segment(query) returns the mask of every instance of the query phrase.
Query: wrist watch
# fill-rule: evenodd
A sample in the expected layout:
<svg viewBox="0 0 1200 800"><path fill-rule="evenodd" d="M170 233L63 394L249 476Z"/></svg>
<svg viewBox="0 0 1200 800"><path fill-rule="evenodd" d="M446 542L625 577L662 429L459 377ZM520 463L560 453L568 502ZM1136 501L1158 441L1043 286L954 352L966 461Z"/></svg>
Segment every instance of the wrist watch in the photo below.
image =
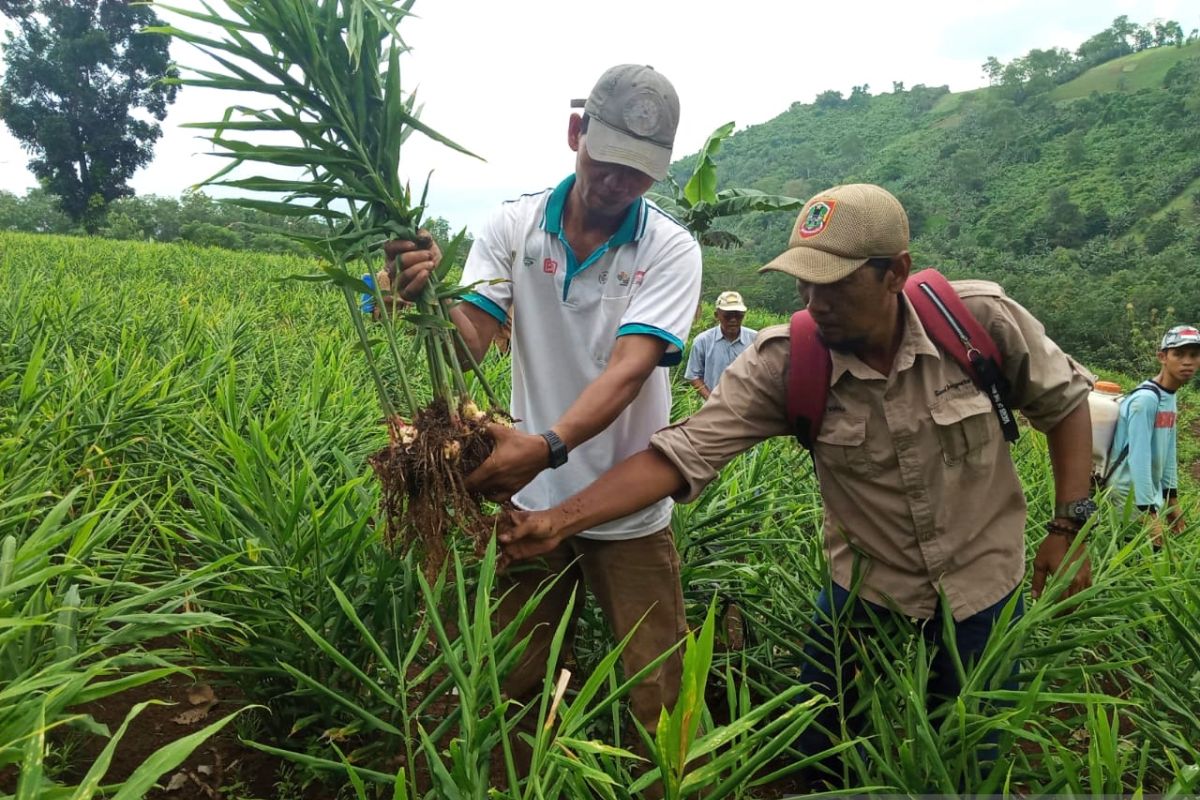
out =
<svg viewBox="0 0 1200 800"><path fill-rule="evenodd" d="M1054 517L1069 520L1080 526L1084 525L1097 509L1096 503L1089 497L1056 504L1054 511Z"/></svg>
<svg viewBox="0 0 1200 800"><path fill-rule="evenodd" d="M549 430L539 434L547 443L550 449L549 462L548 466L551 468L557 468L568 462L568 450L565 444L553 430Z"/></svg>

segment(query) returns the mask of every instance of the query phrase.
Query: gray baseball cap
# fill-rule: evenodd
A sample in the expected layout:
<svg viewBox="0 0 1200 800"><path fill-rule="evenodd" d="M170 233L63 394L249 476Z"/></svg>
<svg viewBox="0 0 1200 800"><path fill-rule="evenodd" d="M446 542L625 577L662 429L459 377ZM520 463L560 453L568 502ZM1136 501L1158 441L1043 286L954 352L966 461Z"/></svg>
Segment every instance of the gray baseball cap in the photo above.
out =
<svg viewBox="0 0 1200 800"><path fill-rule="evenodd" d="M1194 326L1186 325L1173 327L1165 335L1162 341L1160 349L1162 351L1190 345L1200 345L1200 329Z"/></svg>
<svg viewBox="0 0 1200 800"><path fill-rule="evenodd" d="M650 66L626 64L610 68L602 75L584 104L584 109L590 120L585 142L588 154L594 160L630 166L660 181L667 176L680 110L678 97L672 84Z"/></svg>

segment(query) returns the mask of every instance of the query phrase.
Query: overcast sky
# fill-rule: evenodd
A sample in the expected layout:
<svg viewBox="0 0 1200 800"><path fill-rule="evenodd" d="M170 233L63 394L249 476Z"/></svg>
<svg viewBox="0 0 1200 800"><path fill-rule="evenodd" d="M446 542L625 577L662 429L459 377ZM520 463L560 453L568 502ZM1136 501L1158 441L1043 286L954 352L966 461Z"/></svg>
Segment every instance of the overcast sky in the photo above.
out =
<svg viewBox="0 0 1200 800"><path fill-rule="evenodd" d="M786 0L606 0L586 4L557 0L419 0L401 30L413 50L407 58L405 79L426 105L422 120L487 159L482 163L413 136L401 163L415 185L432 169L430 213L476 229L499 201L558 182L574 164L565 140L570 98L585 96L604 69L619 62L649 63L675 83L683 105L675 156L696 151L710 131L731 119L741 128L771 119L796 101L811 102L817 93L867 83L873 92L890 91L892 83L948 85L956 92L984 85L980 65L991 54L1005 61L1036 47L1064 46L1072 49L1123 13L1139 24L1160 16L1180 21L1186 33L1200 24L1200 10L1194 0L990 0L978 3L949 0L793 2ZM245 100L221 93L184 89L165 120L153 163L133 177L135 191L176 196L226 164L206 154L206 144L180 123L218 119L226 106ZM0 126L0 188L19 193L35 183L25 166L27 157L7 131ZM181 64L197 63L196 52L175 42L172 56ZM175 0L175 6L198 7L196 0Z"/></svg>

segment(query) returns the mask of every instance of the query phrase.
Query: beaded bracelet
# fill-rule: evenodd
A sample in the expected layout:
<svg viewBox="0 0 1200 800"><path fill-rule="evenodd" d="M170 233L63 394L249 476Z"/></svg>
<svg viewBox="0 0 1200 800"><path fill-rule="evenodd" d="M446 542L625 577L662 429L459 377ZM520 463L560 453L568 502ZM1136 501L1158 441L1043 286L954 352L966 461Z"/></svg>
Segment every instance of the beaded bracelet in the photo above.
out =
<svg viewBox="0 0 1200 800"><path fill-rule="evenodd" d="M1072 540L1079 531L1079 527L1075 527L1052 520L1046 524L1046 529L1049 534L1054 535L1055 534L1065 536L1068 540Z"/></svg>

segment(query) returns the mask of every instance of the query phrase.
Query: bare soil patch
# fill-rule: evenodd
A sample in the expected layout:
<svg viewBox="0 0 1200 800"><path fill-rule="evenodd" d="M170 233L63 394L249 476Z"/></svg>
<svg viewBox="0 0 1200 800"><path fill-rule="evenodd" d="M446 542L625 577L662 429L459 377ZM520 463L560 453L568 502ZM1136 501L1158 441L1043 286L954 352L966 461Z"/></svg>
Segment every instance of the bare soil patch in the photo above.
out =
<svg viewBox="0 0 1200 800"><path fill-rule="evenodd" d="M148 705L129 727L118 745L103 783L124 781L159 748L197 731L246 704L233 687L206 683L204 670L196 669L197 680L178 674L72 709L77 712L86 713L115 732L133 707L142 702L158 699L168 705ZM282 760L243 745L239 740L235 725L232 721L222 731L196 748L185 762L160 780L160 787L146 796L158 800L214 800L235 796L270 800L276 797L276 784ZM89 736L74 744L66 778L82 778L107 742L99 737Z"/></svg>

